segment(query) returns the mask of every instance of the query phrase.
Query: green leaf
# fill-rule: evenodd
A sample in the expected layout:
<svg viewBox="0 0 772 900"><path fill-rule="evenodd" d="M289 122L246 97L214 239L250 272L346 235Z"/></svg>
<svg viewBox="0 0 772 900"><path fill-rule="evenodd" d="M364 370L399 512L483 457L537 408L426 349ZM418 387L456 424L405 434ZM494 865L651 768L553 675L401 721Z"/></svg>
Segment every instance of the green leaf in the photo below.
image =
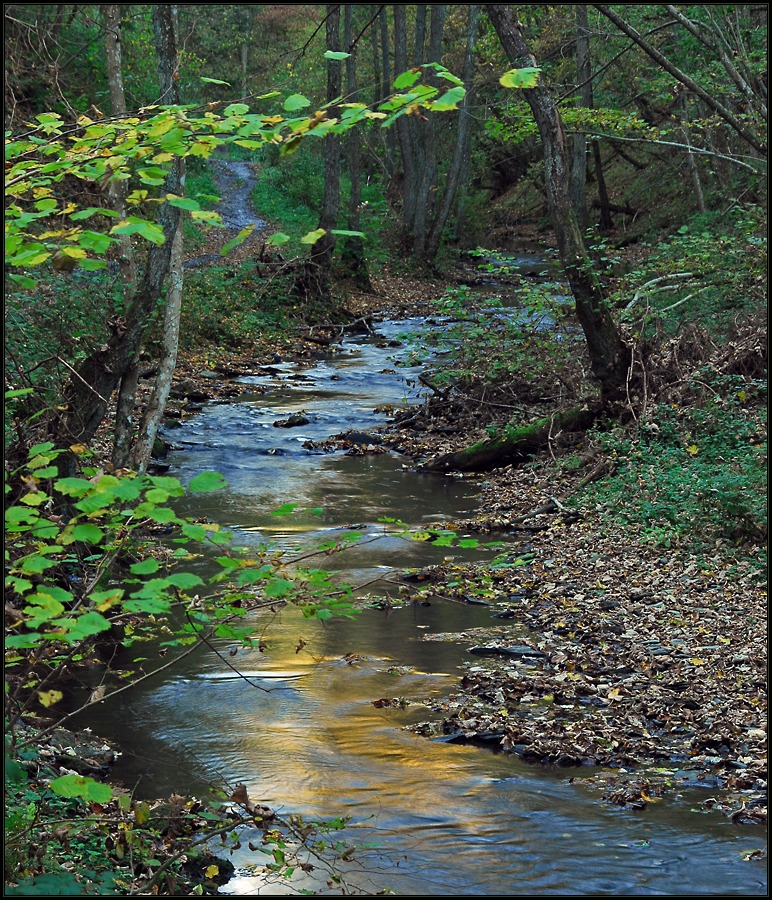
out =
<svg viewBox="0 0 772 900"><path fill-rule="evenodd" d="M342 236L347 236L365 238L365 233L358 231L344 230L338 229L331 229L329 233Z"/></svg>
<svg viewBox="0 0 772 900"><path fill-rule="evenodd" d="M107 262L99 260L85 259L80 262L80 268L86 271L94 271L104 269L108 267Z"/></svg>
<svg viewBox="0 0 772 900"><path fill-rule="evenodd" d="M149 558L130 566L130 571L132 574L139 575L154 574L160 567L160 563L155 559Z"/></svg>
<svg viewBox="0 0 772 900"><path fill-rule="evenodd" d="M298 504L296 503L286 503L281 506L275 510L271 512L271 516L282 516L287 515L291 513L297 508Z"/></svg>
<svg viewBox="0 0 772 900"><path fill-rule="evenodd" d="M223 113L227 116L240 116L249 112L249 106L242 103L233 103L226 107Z"/></svg>
<svg viewBox="0 0 772 900"><path fill-rule="evenodd" d="M93 544L99 544L104 538L104 533L101 528L91 523L78 524L72 528L71 535L75 541L82 541Z"/></svg>
<svg viewBox="0 0 772 900"><path fill-rule="evenodd" d="M190 198L179 197L171 194L167 194L167 200L171 206L189 211L196 211L200 210L200 204L196 201Z"/></svg>
<svg viewBox="0 0 772 900"><path fill-rule="evenodd" d="M162 228L150 222L131 217L126 221L114 226L110 229L110 234L121 234L130 235L137 234L149 241L160 246L165 242L165 237Z"/></svg>
<svg viewBox="0 0 772 900"><path fill-rule="evenodd" d="M8 273L8 277L22 288L26 290L32 290L36 288L37 282L31 278L13 273Z"/></svg>
<svg viewBox="0 0 772 900"><path fill-rule="evenodd" d="M55 620L55 624L61 622L67 622L74 637L79 639L83 637L91 636L110 629L112 624L100 613L93 610L89 610L75 618L73 626L69 626L70 620Z"/></svg>
<svg viewBox="0 0 772 900"><path fill-rule="evenodd" d="M188 589L203 585L204 581L198 576L191 573L181 572L183 573L174 573L167 578L170 584L182 589Z"/></svg>
<svg viewBox="0 0 772 900"><path fill-rule="evenodd" d="M20 562L19 570L27 574L40 574L47 569L57 565L56 561L49 560L44 557L37 555L31 555L23 558Z"/></svg>
<svg viewBox="0 0 772 900"><path fill-rule="evenodd" d="M85 479L71 477L60 479L54 483L54 488L58 491L66 496L84 497L95 486L89 481Z"/></svg>
<svg viewBox="0 0 772 900"><path fill-rule="evenodd" d="M75 221L85 220L96 214L113 217L117 217L118 213L113 210L94 207L88 207L74 212L69 215L69 218Z"/></svg>
<svg viewBox="0 0 772 900"><path fill-rule="evenodd" d="M507 88L524 89L535 88L538 84L539 75L542 69L535 67L524 67L510 70L502 75L499 80L501 85Z"/></svg>
<svg viewBox="0 0 772 900"><path fill-rule="evenodd" d="M103 804L109 802L113 796L113 790L109 785L101 783L90 777L78 775L65 775L50 781L51 790L63 797L74 798L80 798L86 801Z"/></svg>
<svg viewBox="0 0 772 900"><path fill-rule="evenodd" d="M158 507L160 508L151 509L146 513L147 517L153 521L163 524L178 522L179 520L175 512L171 509L164 507Z"/></svg>
<svg viewBox="0 0 772 900"><path fill-rule="evenodd" d="M274 578L265 586L264 591L266 597L273 598L277 598L284 597L294 589L294 584L287 580L280 578Z"/></svg>
<svg viewBox="0 0 772 900"><path fill-rule="evenodd" d="M292 112L305 108L311 105L311 101L303 95L298 94L294 94L287 97L283 105L285 110Z"/></svg>
<svg viewBox="0 0 772 900"><path fill-rule="evenodd" d="M276 232L267 239L266 243L272 246L280 246L290 241L291 240L290 236L284 233L280 232Z"/></svg>
<svg viewBox="0 0 772 900"><path fill-rule="evenodd" d="M339 51L335 51L327 50L324 54L324 58L332 60L343 60L349 58L350 54L346 52Z"/></svg>
<svg viewBox="0 0 772 900"><path fill-rule="evenodd" d="M430 109L434 111L446 111L456 109L459 102L464 98L466 91L463 86L457 86L450 89L438 99L430 104Z"/></svg>
<svg viewBox="0 0 772 900"><path fill-rule="evenodd" d="M220 473L211 471L201 473L193 478L188 485L188 491L195 493L206 493L218 490L227 486L227 482Z"/></svg>
<svg viewBox="0 0 772 900"><path fill-rule="evenodd" d="M322 228L319 228L308 233L300 239L300 242L307 245L313 245L326 234L326 230Z"/></svg>
<svg viewBox="0 0 772 900"><path fill-rule="evenodd" d="M116 243L117 239L109 237L108 235L93 231L84 231L79 235L78 242L82 247L94 253L101 254L105 253L110 246ZM84 264L80 264L84 267Z"/></svg>
<svg viewBox="0 0 772 900"><path fill-rule="evenodd" d="M200 80L205 83L209 83L230 86L229 82L204 76L200 76Z"/></svg>
<svg viewBox="0 0 772 900"><path fill-rule="evenodd" d="M396 78L394 82L394 86L398 91L412 86L421 76L421 69L414 69L403 73Z"/></svg>
<svg viewBox="0 0 772 900"><path fill-rule="evenodd" d="M6 400L28 395L34 392L34 388L26 388L22 389L19 389L7 391L3 394Z"/></svg>
<svg viewBox="0 0 772 900"><path fill-rule="evenodd" d="M240 231L237 236L223 246L220 252L224 257L231 250L245 241L252 233L257 223L253 223Z"/></svg>

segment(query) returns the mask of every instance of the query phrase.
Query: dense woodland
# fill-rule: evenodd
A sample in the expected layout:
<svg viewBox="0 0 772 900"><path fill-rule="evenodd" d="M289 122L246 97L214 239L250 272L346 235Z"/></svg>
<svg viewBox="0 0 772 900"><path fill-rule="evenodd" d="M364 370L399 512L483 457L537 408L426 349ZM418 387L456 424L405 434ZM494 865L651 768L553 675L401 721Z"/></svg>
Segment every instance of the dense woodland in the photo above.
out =
<svg viewBox="0 0 772 900"><path fill-rule="evenodd" d="M111 787L99 760L64 768L52 735L77 726L77 709L57 707L90 659L110 660L110 643L138 642L167 629L171 657L214 637L251 641L246 614L280 598L327 617L344 607L324 576L273 556L246 560L214 522L190 522L173 511L175 497L220 488L221 476L204 472L185 487L164 472L159 428L185 412L202 369L236 374L279 353L303 359L386 310L399 309L453 317L433 338L453 348L424 374L427 397L421 413L392 424L417 464L434 473L534 471L560 488L540 514L591 515L608 539L633 543L643 562L654 549L687 557L702 574L720 570L741 602L740 620L720 623L737 654L764 629L758 601L766 586L767 4L260 5L5 4L6 238L5 242L6 676L6 892L11 893L210 893L228 876L195 848L246 823L262 829L275 871L293 871L289 847L310 846L335 826L290 821L242 793L208 802L183 798L166 818ZM748 759L761 753L765 704L756 669L738 674L727 706L751 704L733 739ZM256 178L249 200L265 226L225 222L216 165L222 160L245 163ZM522 295L522 308L557 321L553 332L490 320L479 291L493 273ZM563 295L506 267L509 253L525 246L548 251ZM223 571L208 585L184 566L198 545L217 546ZM178 548L159 561L153 531L175 528ZM145 675L122 670L108 683L108 699ZM712 685L723 664L717 657L700 675ZM764 770L752 774L734 783L757 791ZM484 528L493 529L504 514L492 503Z"/></svg>

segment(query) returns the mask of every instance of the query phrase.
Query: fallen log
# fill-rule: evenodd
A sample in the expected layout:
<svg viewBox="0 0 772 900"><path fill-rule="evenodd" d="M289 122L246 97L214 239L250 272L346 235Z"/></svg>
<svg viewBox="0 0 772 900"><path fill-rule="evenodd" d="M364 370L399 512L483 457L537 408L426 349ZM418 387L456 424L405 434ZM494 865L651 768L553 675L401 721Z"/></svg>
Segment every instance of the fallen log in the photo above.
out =
<svg viewBox="0 0 772 900"><path fill-rule="evenodd" d="M479 441L468 447L427 462L421 467L430 471L456 471L484 470L523 460L545 448L560 432L585 431L595 422L600 412L599 408L580 407L540 419L528 425L515 428L510 426L497 436Z"/></svg>

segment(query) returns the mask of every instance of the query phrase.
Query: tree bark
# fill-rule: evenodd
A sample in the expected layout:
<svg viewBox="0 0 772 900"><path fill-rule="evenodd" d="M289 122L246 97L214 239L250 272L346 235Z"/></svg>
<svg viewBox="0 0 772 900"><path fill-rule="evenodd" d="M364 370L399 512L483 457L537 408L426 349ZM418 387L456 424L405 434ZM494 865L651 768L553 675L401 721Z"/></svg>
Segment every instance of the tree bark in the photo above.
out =
<svg viewBox="0 0 772 900"><path fill-rule="evenodd" d="M138 378L138 359L136 355L121 379L117 397L112 460L113 466L117 469L125 467L129 464L133 431L133 416ZM108 84L113 116L123 117L127 116L127 110L122 72L121 8L117 3L104 6ZM119 266L121 286L125 303L136 288L137 277L135 256L131 236L121 235L119 239L120 247ZM109 181L108 192L113 210L118 214L120 222L127 216L126 203L129 182L125 180Z"/></svg>
<svg viewBox="0 0 772 900"><path fill-rule="evenodd" d="M412 234L415 216L415 204L417 193L417 164L409 120L410 116L400 116L396 123L397 133L401 157L403 174L402 193L402 225L406 238ZM395 76L407 71L407 43L406 14L404 5L395 4L393 8L394 18L394 64Z"/></svg>
<svg viewBox="0 0 772 900"><path fill-rule="evenodd" d="M467 35L464 61L463 78L466 88L466 93L459 108L456 142L442 198L437 208L427 241L426 258L431 261L436 257L453 202L457 195L465 163L468 159L471 136L471 106L474 89L474 53L478 27L480 5L468 5Z"/></svg>
<svg viewBox="0 0 772 900"><path fill-rule="evenodd" d="M379 13L379 24L381 39L382 63L382 91L381 100L385 99L391 91L392 73L390 54L390 43L388 25L387 5L383 4ZM379 129L377 133L384 134L386 151L385 162L386 170L389 176L393 176L396 163L397 141L394 129Z"/></svg>
<svg viewBox="0 0 772 900"><path fill-rule="evenodd" d="M566 137L556 104L548 89L540 84L523 92L538 126L543 145L547 202L562 265L566 273L575 301L577 315L587 343L593 373L600 386L602 398L607 401L617 400L622 393L627 370L625 347L618 329L611 315L608 302L588 254L571 201L569 190L570 167ZM536 67L536 62L521 34L520 27L511 8L501 5L489 5L488 14L511 64L515 67Z"/></svg>
<svg viewBox="0 0 772 900"><path fill-rule="evenodd" d="M339 209L341 145L340 135L328 134L325 139L324 191L319 226L325 233L313 244L308 258L305 263L296 289L305 300L312 302L324 302L329 296L333 254L336 242L331 230L337 228ZM326 49L335 52L340 52L340 4L327 4L326 27ZM327 99L328 105L341 95L341 61L334 59L327 59ZM335 115L334 109L328 108L328 115Z"/></svg>
<svg viewBox="0 0 772 900"><path fill-rule="evenodd" d="M576 4L576 26L577 72L580 94L577 106L588 109L594 109L589 34L589 25L586 4ZM586 232L587 222L586 183L587 161L587 139L585 134L578 133L574 135L573 148L573 161L570 188L573 206L576 211L581 234ZM605 233L613 229L613 222L608 194L603 171L599 142L593 138L591 142L592 153L599 198L600 219L599 226L601 233Z"/></svg>
<svg viewBox="0 0 772 900"><path fill-rule="evenodd" d="M183 266L184 260L182 222L180 217L173 237L170 258L170 269L164 317L162 354L158 374L139 429L132 455L133 468L143 474L150 460L159 425L166 406L176 365L179 343L179 331L183 289ZM166 103L179 104L180 98L178 85L179 59L177 44L177 7L163 4L155 4L152 11L158 68L159 86ZM175 181L177 193L183 194L185 182L185 163L181 157L172 162L173 173L171 177Z"/></svg>
<svg viewBox="0 0 772 900"><path fill-rule="evenodd" d="M174 236L180 224L180 210L165 203L159 207L158 222L163 231L165 239L162 245L152 245L148 251L142 279L130 297L123 317L115 317L110 321L111 335L106 344L93 351L73 373L63 392L59 413L52 423L52 437L57 446L64 448L77 444L88 444L105 418L111 396L137 356L143 334L160 295L169 267ZM57 461L61 476L75 473L77 457L72 453L65 453ZM169 193L181 194L177 169L173 166L164 188Z"/></svg>
<svg viewBox="0 0 772 900"><path fill-rule="evenodd" d="M695 200L698 210L703 215L706 211L706 207L699 170L695 156L691 149L691 143L689 131L689 123L686 91L682 91L679 100L677 113L681 126L683 143L688 147L686 154L687 164L692 182Z"/></svg>
<svg viewBox="0 0 772 900"><path fill-rule="evenodd" d="M433 193L436 187L437 173L437 159L435 126L433 114L429 113L424 122L418 119L411 121L417 168L417 193L412 230L413 253L420 260L427 260L427 223L431 218ZM430 33L428 63L441 62L442 42L445 14L445 4L431 4ZM436 84L437 78L427 69L426 84ZM416 41L418 47L418 34Z"/></svg>
<svg viewBox="0 0 772 900"><path fill-rule="evenodd" d="M360 129L354 128L348 134L347 143L350 184L350 191L348 209L348 230L355 231L360 230L361 177ZM342 241L341 256L341 263L347 275L363 290L372 291L362 237L348 236ZM346 60L346 92L349 99L354 101L358 90L356 72L356 49L353 45L353 4L344 4L344 45L349 55Z"/></svg>

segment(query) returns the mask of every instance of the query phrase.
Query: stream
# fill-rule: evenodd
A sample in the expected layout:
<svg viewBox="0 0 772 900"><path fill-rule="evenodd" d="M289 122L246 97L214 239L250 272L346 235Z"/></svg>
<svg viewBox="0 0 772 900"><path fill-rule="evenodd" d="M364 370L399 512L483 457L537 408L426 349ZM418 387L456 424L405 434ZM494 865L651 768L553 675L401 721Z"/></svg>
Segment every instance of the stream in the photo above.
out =
<svg viewBox="0 0 772 900"><path fill-rule="evenodd" d="M353 619L307 620L291 607L265 619L267 651L239 651L233 662L259 686L237 679L214 652L202 651L130 693L122 705L101 708L89 724L104 737L117 737L126 752L113 773L140 796L168 796L173 790L200 791L210 784L245 784L251 797L283 811L311 817L352 817L341 839L369 847L344 866L345 879L357 892L371 894L388 889L404 895L667 894L765 895L765 863L741 859L764 840L756 831L739 828L718 813L691 812L706 795L694 788L680 798L636 813L609 806L568 778L588 771L540 768L491 750L428 740L401 728L430 716L420 699L452 692L473 641L426 641L425 636L492 624L489 608L433 601L432 605L366 610ZM437 548L385 534L379 519L389 515L418 527L472 511L478 502L479 482L414 472L397 454L351 455L311 451L302 444L352 429L369 432L386 419L375 407L421 402L413 387L415 370L395 367L392 342L419 322L380 322L381 340L347 337L341 352L310 365L279 363L271 374L242 379L245 393L233 403L212 403L166 436L173 441L172 472L185 481L202 470L219 470L230 484L226 490L189 499L179 512L209 517L232 530L243 546L268 541L299 548L353 527L376 538L335 560L355 584L460 553L454 548ZM270 883L247 868L263 859L243 848L231 857L239 872L220 892L247 895L294 893L299 887L320 894L342 892L309 874L295 874L291 887ZM324 511L277 518L270 513L286 501ZM400 697L416 702L403 708L378 708L372 701ZM273 425L301 411L309 422L289 429Z"/></svg>
<svg viewBox="0 0 772 900"><path fill-rule="evenodd" d="M489 749L425 739L402 728L432 716L420 700L453 693L474 640L428 641L426 636L491 625L489 608L434 600L431 604L364 610L353 619L307 620L293 607L256 616L255 626L265 631L267 650L239 650L231 660L254 684L236 678L217 654L205 648L125 695L123 700L82 716L98 735L118 740L124 752L112 773L139 797L154 798L244 783L252 800L311 818L351 817L346 830L333 839L362 847L341 869L347 888L328 886L323 872L296 873L289 885L273 883L249 869L267 858L244 847L230 856L238 872L220 893L242 895L323 894L392 892L409 896L668 895L766 896L766 863L742 857L766 842L759 831L739 827L717 812L696 811L706 791L688 787L679 797L634 813L600 801L596 794L569 779L589 771L538 767ZM238 545L272 543L298 550L355 528L369 538L332 560L347 580L388 594L403 569L481 553L409 541L387 533L381 520L387 516L419 527L468 516L479 504L480 481L417 472L398 454L323 453L303 445L351 430L372 433L387 417L376 409L420 403L416 368L396 364L396 355L405 355L404 334L422 328L418 319L377 323L378 336L347 336L338 351L310 364L278 363L267 373L241 379L244 393L233 402L206 404L201 412L163 435L173 444L170 473L185 481L204 470L220 471L230 486L218 492L184 499L178 512L215 521L234 532ZM239 206L227 208L238 228L254 220L254 214ZM373 700L405 697L409 705L379 708ZM299 505L293 515L277 517L270 514L287 501ZM305 422L290 428L273 424L301 414ZM538 268L542 260L529 255L522 262Z"/></svg>

